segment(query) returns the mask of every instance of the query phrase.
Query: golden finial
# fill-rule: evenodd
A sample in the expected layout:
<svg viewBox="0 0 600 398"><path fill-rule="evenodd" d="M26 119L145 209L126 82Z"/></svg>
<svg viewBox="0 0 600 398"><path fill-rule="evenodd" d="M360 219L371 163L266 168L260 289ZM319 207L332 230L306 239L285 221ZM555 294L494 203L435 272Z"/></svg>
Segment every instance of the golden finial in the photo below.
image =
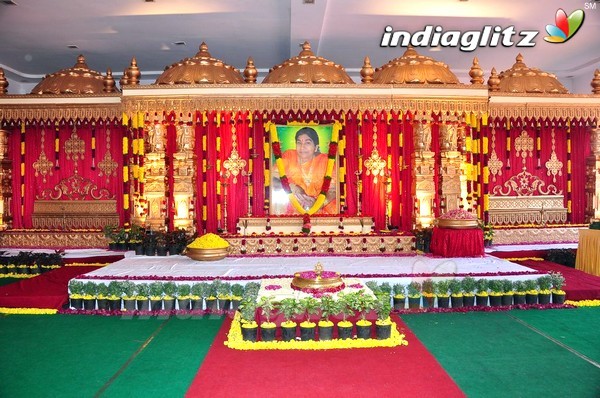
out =
<svg viewBox="0 0 600 398"><path fill-rule="evenodd" d="M124 71L122 76L119 82L120 86L122 87L129 84L128 72L128 68L127 67Z"/></svg>
<svg viewBox="0 0 600 398"><path fill-rule="evenodd" d="M139 85L140 81L141 73L137 65L137 61L136 61L135 57L133 57L129 68L128 69L128 74L129 84L132 85Z"/></svg>
<svg viewBox="0 0 600 398"><path fill-rule="evenodd" d="M363 66L360 72L361 76L362 77L361 82L366 84L371 83L373 82L373 78L374 70L370 62L369 56L365 57Z"/></svg>
<svg viewBox="0 0 600 398"><path fill-rule="evenodd" d="M7 88L9 85L9 83L5 76L4 70L1 67L0 69L0 95L8 93L7 92Z"/></svg>
<svg viewBox="0 0 600 398"><path fill-rule="evenodd" d="M315 265L314 270L316 277L316 279L318 279L320 278L322 273L324 270L324 269L321 263L319 262Z"/></svg>
<svg viewBox="0 0 600 398"><path fill-rule="evenodd" d="M104 77L103 82L103 87L104 85L103 91L109 93L115 92L116 91L115 87L116 83L113 77L111 68L107 68L106 76Z"/></svg>
<svg viewBox="0 0 600 398"><path fill-rule="evenodd" d="M247 61L247 63L246 67L243 72L244 80L247 83L256 83L257 79L257 75L258 73L253 60L250 56Z"/></svg>
<svg viewBox="0 0 600 398"><path fill-rule="evenodd" d="M597 95L600 94L600 70L598 69L596 69L594 73L594 77L591 83L592 89L592 93Z"/></svg>
<svg viewBox="0 0 600 398"><path fill-rule="evenodd" d="M479 64L477 56L473 58L473 64L469 72L469 76L471 77L471 81L470 79L471 84L484 84L484 80L483 77L484 73L482 69Z"/></svg>
<svg viewBox="0 0 600 398"><path fill-rule="evenodd" d="M500 79L497 73L495 68L492 68L490 77L488 80L488 85L489 91L495 92L500 90L499 89Z"/></svg>

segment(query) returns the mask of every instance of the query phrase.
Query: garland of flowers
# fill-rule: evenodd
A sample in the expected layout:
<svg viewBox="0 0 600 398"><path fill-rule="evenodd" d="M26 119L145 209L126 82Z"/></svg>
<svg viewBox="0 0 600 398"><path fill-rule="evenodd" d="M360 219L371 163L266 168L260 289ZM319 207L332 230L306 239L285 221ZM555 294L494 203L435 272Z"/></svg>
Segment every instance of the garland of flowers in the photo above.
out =
<svg viewBox="0 0 600 398"><path fill-rule="evenodd" d="M325 202L327 193L329 191L338 148L339 131L341 130L341 123L336 121L333 126L331 141L329 142L328 159L326 173L324 177L320 192L317 198L310 209L305 210L291 190L287 176L285 174L285 169L283 163L281 148L275 124L270 124L270 133L273 152L280 177L282 187L286 193L295 210L299 213L312 215L322 207Z"/></svg>

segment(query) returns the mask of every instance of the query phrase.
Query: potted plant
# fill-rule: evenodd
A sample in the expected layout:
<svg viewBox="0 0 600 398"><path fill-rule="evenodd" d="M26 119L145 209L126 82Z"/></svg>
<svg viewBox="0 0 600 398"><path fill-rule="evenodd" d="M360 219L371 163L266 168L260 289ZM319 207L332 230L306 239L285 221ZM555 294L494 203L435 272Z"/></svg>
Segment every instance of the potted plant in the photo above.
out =
<svg viewBox="0 0 600 398"><path fill-rule="evenodd" d="M217 310L217 298L219 290L223 288L221 286L224 282L219 279L215 279L209 284L204 297L206 306L206 310L212 312Z"/></svg>
<svg viewBox="0 0 600 398"><path fill-rule="evenodd" d="M393 306L394 310L401 310L405 308L406 294L406 286L403 284L397 283L393 285L393 293L394 291L393 300Z"/></svg>
<svg viewBox="0 0 600 398"><path fill-rule="evenodd" d="M391 334L391 329L392 323L390 318L391 308L391 302L383 297L379 297L375 302L375 310L377 315L376 326L376 338L379 340L390 338Z"/></svg>
<svg viewBox="0 0 600 398"><path fill-rule="evenodd" d="M371 338L372 321L367 320L367 314L375 308L375 303L376 299L372 296L368 295L361 291L359 291L358 301L356 299L357 306L358 307L354 309L360 313L360 319L356 322L357 336L358 338L367 339ZM387 300L389 301L389 296L387 296ZM379 297L383 297L381 294Z"/></svg>
<svg viewBox="0 0 600 398"><path fill-rule="evenodd" d="M449 291L450 279L441 279L434 282L433 285L434 293L437 297L437 304L439 308L449 308L450 302L450 295Z"/></svg>
<svg viewBox="0 0 600 398"><path fill-rule="evenodd" d="M123 306L126 311L135 311L137 302L137 287L133 282L129 281L119 281L120 293L123 300Z"/></svg>
<svg viewBox="0 0 600 398"><path fill-rule="evenodd" d="M467 307L474 307L475 303L476 282L474 278L470 276L466 276L461 280L461 284L463 295L463 305Z"/></svg>
<svg viewBox="0 0 600 398"><path fill-rule="evenodd" d="M84 309L88 311L96 309L96 305L97 287L95 283L90 281L84 283L83 292L83 299Z"/></svg>
<svg viewBox="0 0 600 398"><path fill-rule="evenodd" d="M271 341L275 340L276 324L270 320L275 307L275 296L263 296L258 303L258 308L260 308L262 315L265 320L260 323L261 337L261 341Z"/></svg>
<svg viewBox="0 0 600 398"><path fill-rule="evenodd" d="M109 308L107 297L108 297L108 287L109 286L104 283L98 283L96 286L97 304L97 308L100 310L108 310Z"/></svg>
<svg viewBox="0 0 600 398"><path fill-rule="evenodd" d="M222 311L227 311L230 309L231 301L231 285L226 282L221 282L217 287L217 301L218 309Z"/></svg>
<svg viewBox="0 0 600 398"><path fill-rule="evenodd" d="M190 310L191 296L191 285L187 284L178 284L177 287L176 293L177 305L179 310L186 310L184 311Z"/></svg>
<svg viewBox="0 0 600 398"><path fill-rule="evenodd" d="M338 333L338 339L348 339L352 337L353 324L346 318L350 315L355 315L355 308L358 306L354 303L358 300L358 296L355 291L354 293L344 294L344 292L340 292L338 295L338 299L339 309L342 316L342 320L337 323Z"/></svg>
<svg viewBox="0 0 600 398"><path fill-rule="evenodd" d="M237 310L242 299L242 297L244 293L244 286L238 283L236 283L231 285L231 308L232 312Z"/></svg>
<svg viewBox="0 0 600 398"><path fill-rule="evenodd" d="M517 305L521 305L526 304L526 289L524 281L520 280L516 280L512 282L514 295L513 296L514 304Z"/></svg>
<svg viewBox="0 0 600 398"><path fill-rule="evenodd" d="M163 283L158 281L150 283L149 287L150 291L148 298L150 299L150 309L153 311L158 311L162 309L162 301L164 293Z"/></svg>
<svg viewBox="0 0 600 398"><path fill-rule="evenodd" d="M157 256L166 256L167 254L167 233L162 231L158 231L155 233L156 241L156 252Z"/></svg>
<svg viewBox="0 0 600 398"><path fill-rule="evenodd" d="M299 310L305 316L305 320L300 323L300 336L302 341L311 340L315 340L315 335L316 323L311 320L311 315L317 314L319 311L319 300L312 297L306 297L299 300Z"/></svg>
<svg viewBox="0 0 600 398"><path fill-rule="evenodd" d="M140 225L133 224L128 232L130 249L134 250L136 255L143 255L144 253L143 241L145 233L145 231Z"/></svg>
<svg viewBox="0 0 600 398"><path fill-rule="evenodd" d="M176 293L178 289L177 285L173 282L170 281L163 283L163 302L164 310L171 311L175 309Z"/></svg>
<svg viewBox="0 0 600 398"><path fill-rule="evenodd" d="M561 305L565 303L566 293L563 289L565 283L565 279L563 275L559 272L551 272L550 275L552 282L552 303Z"/></svg>
<svg viewBox="0 0 600 398"><path fill-rule="evenodd" d="M120 294L121 294L121 287L119 281L111 281L108 285L108 289L107 300L110 311L120 311L121 309L122 302Z"/></svg>
<svg viewBox="0 0 600 398"><path fill-rule="evenodd" d="M490 306L498 307L502 305L503 287L501 280L497 279L492 279L488 281L488 287L490 291L489 294L489 298Z"/></svg>
<svg viewBox="0 0 600 398"><path fill-rule="evenodd" d="M463 289L461 281L458 279L454 278L449 281L449 287L451 304L452 308L458 308L463 307L464 303Z"/></svg>
<svg viewBox="0 0 600 398"><path fill-rule="evenodd" d="M82 309L83 304L84 290L84 282L76 280L71 280L68 284L69 295L70 301L70 307L77 310Z"/></svg>
<svg viewBox="0 0 600 398"><path fill-rule="evenodd" d="M423 303L423 307L431 307L431 308L435 306L435 292L434 283L431 278L426 278L422 283L421 292L422 290Z"/></svg>
<svg viewBox="0 0 600 398"><path fill-rule="evenodd" d="M545 275L538 278L537 282L539 287L538 298L539 304L549 304L551 299L552 277L549 275Z"/></svg>
<svg viewBox="0 0 600 398"><path fill-rule="evenodd" d="M503 279L502 281L501 279L502 291L502 305L504 306L508 306L513 304L514 291L513 290L513 284L511 280L507 279Z"/></svg>
<svg viewBox="0 0 600 398"><path fill-rule="evenodd" d="M388 298L389 301L392 294L392 287L389 282L381 282L383 283L379 284L379 294L375 296L377 296L381 295Z"/></svg>
<svg viewBox="0 0 600 398"><path fill-rule="evenodd" d="M321 319L319 321L318 326L319 340L331 340L333 337L333 328L334 324L330 318L340 312L339 302L335 300L329 295L325 295L320 298Z"/></svg>
<svg viewBox="0 0 600 398"><path fill-rule="evenodd" d="M138 311L149 311L149 306L150 286L148 283L141 283L136 285L136 302Z"/></svg>
<svg viewBox="0 0 600 398"><path fill-rule="evenodd" d="M107 225L103 227L103 233L106 238L107 238L108 242L109 250L116 250L116 243L117 235L116 231L119 227L116 225Z"/></svg>
<svg viewBox="0 0 600 398"><path fill-rule="evenodd" d="M147 231L146 231L142 239L142 244L145 256L155 256L156 254L157 240L156 232L151 230Z"/></svg>
<svg viewBox="0 0 600 398"><path fill-rule="evenodd" d="M538 284L537 280L533 279L529 279L524 281L524 285L526 290L526 304L537 304L538 302Z"/></svg>
<svg viewBox="0 0 600 398"><path fill-rule="evenodd" d="M240 316L241 328L242 336L243 340L255 342L257 339L258 325L255 318L256 316L256 310L257 306L255 301L246 300L241 303L240 308Z"/></svg>
<svg viewBox="0 0 600 398"><path fill-rule="evenodd" d="M204 299L209 295L210 285L208 282L200 282L198 283L194 283L191 288L191 303L193 311L200 311L204 309ZM208 305L206 308L208 309Z"/></svg>
<svg viewBox="0 0 600 398"><path fill-rule="evenodd" d="M407 289L409 309L419 309L420 307L421 295L422 297L421 290L421 285L418 281L413 281L408 284Z"/></svg>
<svg viewBox="0 0 600 398"><path fill-rule="evenodd" d="M482 225L484 241L484 246L488 247L492 246L494 234L494 231L493 224L489 223L486 223Z"/></svg>
<svg viewBox="0 0 600 398"><path fill-rule="evenodd" d="M476 283L476 305L479 306L487 306L488 304L488 280L483 278L481 278L476 280L475 285Z"/></svg>
<svg viewBox="0 0 600 398"><path fill-rule="evenodd" d="M114 229L114 238L116 242L116 250L121 251L125 251L128 249L127 244L128 246L127 240L128 242L128 234L125 228L124 228L119 227Z"/></svg>
<svg viewBox="0 0 600 398"><path fill-rule="evenodd" d="M166 242L167 248L169 255L176 255L181 254L187 245L189 240L185 229L179 228L166 233Z"/></svg>
<svg viewBox="0 0 600 398"><path fill-rule="evenodd" d="M281 323L281 332L283 341L288 341L292 340L296 338L296 334L297 324L294 320L294 316L300 314L301 310L300 306L299 301L294 298L286 298L281 301L277 307L278 312L283 315L283 320Z"/></svg>

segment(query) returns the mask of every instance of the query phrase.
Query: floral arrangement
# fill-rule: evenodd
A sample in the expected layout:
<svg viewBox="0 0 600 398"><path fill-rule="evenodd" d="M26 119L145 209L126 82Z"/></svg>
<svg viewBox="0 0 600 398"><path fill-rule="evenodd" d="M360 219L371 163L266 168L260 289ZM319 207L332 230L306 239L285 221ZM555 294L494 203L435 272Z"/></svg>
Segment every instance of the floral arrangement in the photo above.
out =
<svg viewBox="0 0 600 398"><path fill-rule="evenodd" d="M477 220L477 217L473 214L463 209L454 209L456 210L449 211L438 217L440 219L462 220Z"/></svg>
<svg viewBox="0 0 600 398"><path fill-rule="evenodd" d="M191 243L187 247L191 249L223 249L229 247L229 243L225 240L217 235L212 233L209 233L197 238Z"/></svg>
<svg viewBox="0 0 600 398"><path fill-rule="evenodd" d="M303 216L303 222L302 229L301 229L303 233L307 234L311 232L311 224L310 215L307 213L306 212Z"/></svg>
<svg viewBox="0 0 600 398"><path fill-rule="evenodd" d="M304 271L296 274L302 278L305 279L316 279L318 275L315 271ZM336 278L340 276L339 272L329 271L323 271L320 273L320 277L324 279L332 278Z"/></svg>
<svg viewBox="0 0 600 398"><path fill-rule="evenodd" d="M270 131L273 153L280 177L282 187L288 196L291 204L300 214L313 214L321 208L325 202L327 192L329 191L335 164L335 159L338 148L339 131L341 130L341 123L335 121L333 129L331 140L329 144L327 169L323 181L319 195L310 209L305 210L291 190L290 184L283 165L281 145L278 137L276 125L272 123L269 127Z"/></svg>

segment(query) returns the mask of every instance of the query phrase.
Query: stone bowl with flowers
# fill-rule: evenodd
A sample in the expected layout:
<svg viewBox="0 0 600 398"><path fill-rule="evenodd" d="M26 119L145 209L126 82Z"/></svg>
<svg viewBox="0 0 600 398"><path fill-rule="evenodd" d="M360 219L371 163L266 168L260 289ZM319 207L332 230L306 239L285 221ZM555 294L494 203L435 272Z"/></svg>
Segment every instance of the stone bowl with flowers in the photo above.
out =
<svg viewBox="0 0 600 398"><path fill-rule="evenodd" d="M475 215L470 212L463 209L456 209L443 214L437 218L437 226L441 228L456 229L466 229L475 228L479 227L479 221L476 215Z"/></svg>
<svg viewBox="0 0 600 398"><path fill-rule="evenodd" d="M224 259L228 254L230 245L226 240L217 235L212 233L208 233L197 238L186 247L184 254L190 258L199 261L215 261Z"/></svg>

